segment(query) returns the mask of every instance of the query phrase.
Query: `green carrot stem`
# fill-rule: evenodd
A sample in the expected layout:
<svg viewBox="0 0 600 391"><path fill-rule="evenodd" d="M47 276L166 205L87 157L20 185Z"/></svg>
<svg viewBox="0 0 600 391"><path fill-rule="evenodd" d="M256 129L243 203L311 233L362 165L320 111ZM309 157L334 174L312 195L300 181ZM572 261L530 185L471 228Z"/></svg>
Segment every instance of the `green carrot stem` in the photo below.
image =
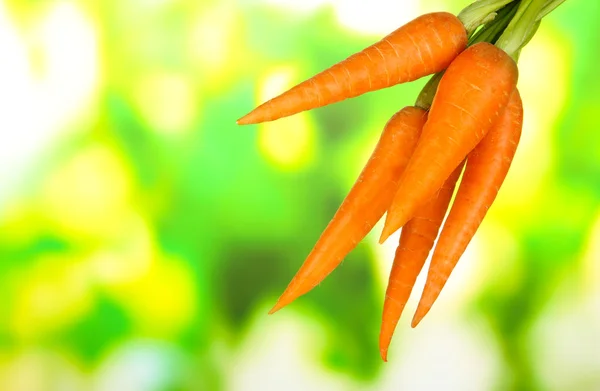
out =
<svg viewBox="0 0 600 391"><path fill-rule="evenodd" d="M504 32L497 41L496 45L503 50L516 59L516 54L532 37L536 29L537 17L540 13L548 0L522 0L514 17Z"/></svg>
<svg viewBox="0 0 600 391"><path fill-rule="evenodd" d="M459 13L458 17L465 26L469 36L481 25L494 19L495 15L495 12L515 0L479 0L468 6Z"/></svg>
<svg viewBox="0 0 600 391"><path fill-rule="evenodd" d="M445 71L434 74L424 87L417 98L415 106L423 109L428 111L431 106L438 87L440 81Z"/></svg>
<svg viewBox="0 0 600 391"><path fill-rule="evenodd" d="M485 25L472 36L469 42L469 46L473 45L479 42L486 42L495 43L501 34L506 28L516 13L519 3L518 1L509 4L500 10L499 10L495 19Z"/></svg>

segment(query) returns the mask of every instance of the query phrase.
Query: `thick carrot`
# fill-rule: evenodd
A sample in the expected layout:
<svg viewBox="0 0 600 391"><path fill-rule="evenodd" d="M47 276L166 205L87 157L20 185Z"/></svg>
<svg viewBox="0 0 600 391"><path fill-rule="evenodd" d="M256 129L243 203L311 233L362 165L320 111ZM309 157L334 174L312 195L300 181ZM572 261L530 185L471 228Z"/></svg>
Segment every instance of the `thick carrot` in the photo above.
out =
<svg viewBox="0 0 600 391"><path fill-rule="evenodd" d="M394 115L386 125L378 143L366 165L349 193L301 267L270 313L273 313L309 291L335 269L347 254L363 239L382 216L389 206L399 179L416 145L427 115L424 110L414 107L406 107Z"/></svg>
<svg viewBox="0 0 600 391"><path fill-rule="evenodd" d="M449 177L438 192L402 229L387 287L383 310L382 322L379 343L382 360L387 361L387 351L397 324L410 295L417 278L423 267L436 238L440 227L445 216L457 181L464 164L460 164Z"/></svg>
<svg viewBox="0 0 600 391"><path fill-rule="evenodd" d="M415 151L401 179L395 196L387 216L380 242L384 241L390 235L406 223L423 204L434 195L450 174L487 133L507 104L518 78L518 69L513 59L500 49L488 43L478 43L468 48L454 60L443 76L433 101L428 120L423 130L423 134Z"/></svg>
<svg viewBox="0 0 600 391"><path fill-rule="evenodd" d="M273 120L361 95L368 92L415 80L425 76L445 69L456 56L466 48L467 40L466 30L458 18L450 13L440 12L422 15L391 33L380 41L346 59L263 104L236 122L241 125L258 123Z"/></svg>
<svg viewBox="0 0 600 391"><path fill-rule="evenodd" d="M415 327L427 313L439 295L462 254L473 237L494 200L507 174L515 154L521 133L523 120L523 109L519 92L515 89L508 106L494 126L482 141L468 156L465 171L454 202L443 228L435 248L424 290L411 326Z"/></svg>

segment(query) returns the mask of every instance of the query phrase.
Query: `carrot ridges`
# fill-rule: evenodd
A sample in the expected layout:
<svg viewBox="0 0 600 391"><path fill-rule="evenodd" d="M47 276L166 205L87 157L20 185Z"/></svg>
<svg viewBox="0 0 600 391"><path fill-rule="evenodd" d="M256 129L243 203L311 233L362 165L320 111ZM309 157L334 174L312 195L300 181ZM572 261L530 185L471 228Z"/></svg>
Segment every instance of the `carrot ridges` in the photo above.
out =
<svg viewBox="0 0 600 391"><path fill-rule="evenodd" d="M380 239L381 243L394 232L403 226L426 201L438 190L449 175L488 132L506 105L517 83L518 73L515 61L500 49L488 43L479 43L468 48L455 59L442 77L431 107L428 120L423 130L423 135L401 179L395 196L387 215L384 228Z"/></svg>
<svg viewBox="0 0 600 391"><path fill-rule="evenodd" d="M276 97L264 103L236 122L241 125L252 124L275 120L307 110L323 106L361 95L368 92L415 80L425 76L445 69L459 53L465 49L467 42L466 30L456 16L445 12L438 12L423 15L402 26L378 42L338 63ZM430 53L429 57L422 53Z"/></svg>
<svg viewBox="0 0 600 391"><path fill-rule="evenodd" d="M398 112L389 120L373 153L353 187L310 253L276 304L269 313L273 313L309 291L338 266L344 258L368 233L381 218L389 206L399 179L416 145L426 118L426 111L415 107L406 107Z"/></svg>
<svg viewBox="0 0 600 391"><path fill-rule="evenodd" d="M457 181L464 164L460 164L450 176L435 196L406 224L402 230L398 247L396 251L385 297L379 341L380 352L383 360L387 362L387 352L398 321L409 298L416 280L423 267L436 238L440 227L445 216Z"/></svg>
<svg viewBox="0 0 600 391"><path fill-rule="evenodd" d="M477 146L468 156L465 171L454 202L439 238L432 259L424 290L411 325L415 327L429 311L445 285L460 257L464 252L479 227L489 208L493 203L502 184L508 172L519 142L523 123L523 109L519 91L515 89L505 110L489 132Z"/></svg>

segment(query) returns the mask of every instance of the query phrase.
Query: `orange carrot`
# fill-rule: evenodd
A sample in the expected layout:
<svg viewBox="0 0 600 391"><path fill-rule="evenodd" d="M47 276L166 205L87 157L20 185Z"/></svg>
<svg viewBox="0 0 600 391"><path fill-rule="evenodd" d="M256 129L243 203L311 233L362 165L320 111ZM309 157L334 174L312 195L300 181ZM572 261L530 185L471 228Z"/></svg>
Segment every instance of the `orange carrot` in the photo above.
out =
<svg viewBox="0 0 600 391"><path fill-rule="evenodd" d="M462 162L450 176L435 196L402 228L399 245L396 251L386 293L383 310L382 323L379 342L382 360L387 361L387 351L397 324L410 295L417 278L427 258L437 236L440 227L445 216L457 181L463 167Z"/></svg>
<svg viewBox="0 0 600 391"><path fill-rule="evenodd" d="M478 43L465 50L454 60L442 78L432 104L428 120L423 130L423 135L400 181L397 192L388 213L380 242L384 241L390 235L406 223L423 204L434 195L455 168L481 140L489 130L507 104L518 78L518 69L513 59L500 49L488 43Z"/></svg>
<svg viewBox="0 0 600 391"><path fill-rule="evenodd" d="M427 313L439 295L462 254L473 237L494 200L507 174L516 151L520 138L523 120L523 110L521 97L515 88L508 106L494 126L482 141L468 156L465 172L452 207L441 233L433 255L424 290L412 323L414 328Z"/></svg>
<svg viewBox="0 0 600 391"><path fill-rule="evenodd" d="M380 41L301 83L290 90L268 101L237 121L241 125L270 121L315 108L320 107L369 92L418 79L422 77L445 69L458 54L465 49L467 42L466 30L458 18L450 13L439 12L422 15L391 33Z"/></svg>
<svg viewBox="0 0 600 391"><path fill-rule="evenodd" d="M353 187L299 270L270 313L273 313L309 291L335 269L343 259L367 234L383 215L389 206L399 179L416 145L427 115L424 110L414 107L406 107L394 115L387 124L374 151Z"/></svg>

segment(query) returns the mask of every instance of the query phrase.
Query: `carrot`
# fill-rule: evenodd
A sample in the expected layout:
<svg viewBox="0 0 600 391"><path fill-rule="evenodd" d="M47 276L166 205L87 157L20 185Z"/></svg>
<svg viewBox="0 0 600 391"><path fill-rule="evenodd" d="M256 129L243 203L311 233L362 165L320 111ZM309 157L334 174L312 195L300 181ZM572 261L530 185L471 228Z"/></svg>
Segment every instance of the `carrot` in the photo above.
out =
<svg viewBox="0 0 600 391"><path fill-rule="evenodd" d="M439 229L446 214L457 181L464 164L460 164L449 177L438 192L403 228L401 232L399 245L396 251L386 293L383 310L382 323L379 342L382 360L387 361L387 353L395 328L411 293L412 289L433 245Z"/></svg>
<svg viewBox="0 0 600 391"><path fill-rule="evenodd" d="M507 174L516 151L520 138L523 120L523 110L521 97L515 88L508 106L494 126L482 141L468 156L465 172L452 207L441 233L433 255L424 290L411 326L415 327L428 312L439 295L462 254L473 237L494 200Z"/></svg>
<svg viewBox="0 0 600 391"><path fill-rule="evenodd" d="M415 80L425 76L445 69L458 54L465 49L467 42L466 30L458 18L450 13L440 12L422 15L391 33L380 41L346 59L263 104L236 122L241 125L258 123L273 120L361 95L368 92Z"/></svg>
<svg viewBox="0 0 600 391"><path fill-rule="evenodd" d="M478 43L465 50L454 60L443 76L433 101L428 120L423 130L423 135L401 179L388 213L380 241L381 242L406 223L423 204L434 195L455 168L481 140L489 130L507 104L518 78L518 69L513 59L500 49L488 43Z"/></svg>
<svg viewBox="0 0 600 391"><path fill-rule="evenodd" d="M399 178L407 163L416 145L426 118L426 111L415 107L406 107L394 115L385 126L379 141L366 165L349 193L301 267L273 308L269 313L273 313L309 291L338 266L346 255L362 240L383 215L389 206Z"/></svg>

